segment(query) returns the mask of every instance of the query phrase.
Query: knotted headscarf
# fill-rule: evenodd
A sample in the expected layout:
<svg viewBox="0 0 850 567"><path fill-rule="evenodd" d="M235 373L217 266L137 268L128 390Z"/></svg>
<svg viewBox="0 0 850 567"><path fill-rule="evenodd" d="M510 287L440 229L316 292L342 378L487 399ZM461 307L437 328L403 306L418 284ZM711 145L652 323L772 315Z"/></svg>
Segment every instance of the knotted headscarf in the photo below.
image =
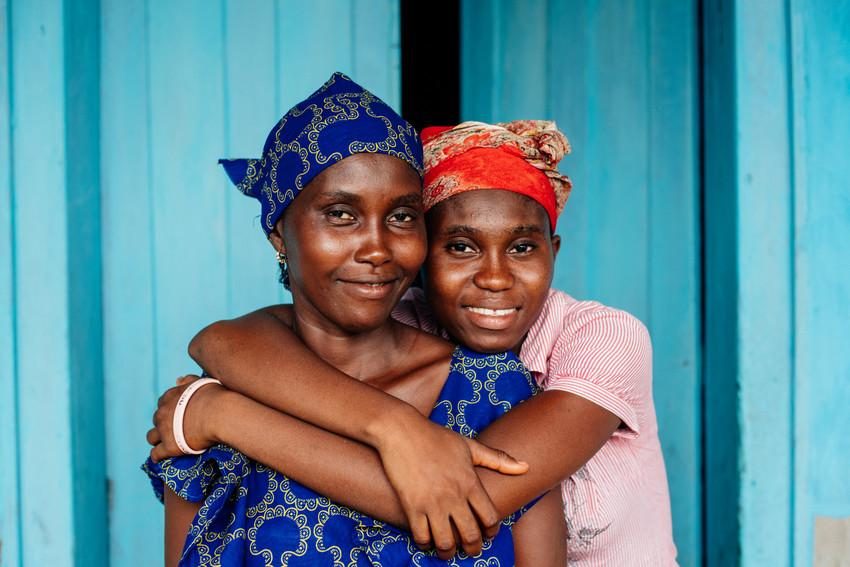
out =
<svg viewBox="0 0 850 567"><path fill-rule="evenodd" d="M349 156L360 153L370 153L390 155L406 162L422 177L423 161L421 143L414 128L383 101L341 73L334 73L324 85L285 114L268 135L261 159L219 159L234 184L246 195L259 200L262 209L261 220L266 236L272 232L277 221L294 198L319 174L332 165Z"/></svg>
<svg viewBox="0 0 850 567"><path fill-rule="evenodd" d="M459 193L479 189L502 189L528 196L541 204L549 216L551 229L555 230L557 219L567 201L572 185L568 177L557 171L558 162L571 150L568 140L552 121L524 120L495 124L465 122L453 127L428 127L421 132L424 146L425 174L423 198L426 211L440 202Z"/></svg>

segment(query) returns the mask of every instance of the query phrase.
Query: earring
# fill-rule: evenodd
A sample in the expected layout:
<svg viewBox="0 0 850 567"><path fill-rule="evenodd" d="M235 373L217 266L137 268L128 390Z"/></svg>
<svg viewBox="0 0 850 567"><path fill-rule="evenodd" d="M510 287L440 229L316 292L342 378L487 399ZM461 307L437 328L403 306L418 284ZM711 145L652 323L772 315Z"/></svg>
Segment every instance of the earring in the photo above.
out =
<svg viewBox="0 0 850 567"><path fill-rule="evenodd" d="M290 290L290 283L288 269L287 256L285 252L278 250L276 253L276 258L278 263L280 267L281 274L280 275L280 281L283 285L285 289Z"/></svg>
<svg viewBox="0 0 850 567"><path fill-rule="evenodd" d="M276 256L278 263L285 266L287 263L287 257L285 253L285 252L280 251L276 251Z"/></svg>

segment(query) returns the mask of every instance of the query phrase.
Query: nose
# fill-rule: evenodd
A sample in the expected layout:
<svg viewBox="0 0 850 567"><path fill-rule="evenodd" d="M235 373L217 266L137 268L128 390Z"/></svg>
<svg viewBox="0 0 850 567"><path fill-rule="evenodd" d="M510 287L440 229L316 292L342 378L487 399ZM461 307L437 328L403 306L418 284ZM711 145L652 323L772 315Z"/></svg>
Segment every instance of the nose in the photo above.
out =
<svg viewBox="0 0 850 567"><path fill-rule="evenodd" d="M363 231L361 243L356 252L355 259L358 262L368 263L374 266L380 266L390 261L393 256L389 243L390 235L386 233L383 226L370 226L368 229Z"/></svg>
<svg viewBox="0 0 850 567"><path fill-rule="evenodd" d="M514 282L514 277L508 264L503 255L497 252L486 255L483 259L473 278L475 285L482 289L494 292L504 291L511 288Z"/></svg>

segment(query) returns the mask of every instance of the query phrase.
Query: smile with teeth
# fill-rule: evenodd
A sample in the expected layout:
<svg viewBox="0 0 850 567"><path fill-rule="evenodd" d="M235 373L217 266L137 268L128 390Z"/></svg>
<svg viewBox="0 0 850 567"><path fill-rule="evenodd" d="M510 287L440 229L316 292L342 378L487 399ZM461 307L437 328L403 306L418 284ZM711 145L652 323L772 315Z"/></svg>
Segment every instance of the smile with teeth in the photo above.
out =
<svg viewBox="0 0 850 567"><path fill-rule="evenodd" d="M517 308L497 309L492 309L480 307L469 306L465 308L474 313L482 315L500 317L509 315L517 311Z"/></svg>

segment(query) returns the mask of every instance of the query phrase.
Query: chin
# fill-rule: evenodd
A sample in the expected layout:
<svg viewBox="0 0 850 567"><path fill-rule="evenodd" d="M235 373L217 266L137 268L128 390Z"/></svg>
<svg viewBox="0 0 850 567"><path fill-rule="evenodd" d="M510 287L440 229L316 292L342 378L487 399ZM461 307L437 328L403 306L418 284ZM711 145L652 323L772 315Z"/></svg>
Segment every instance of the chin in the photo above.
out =
<svg viewBox="0 0 850 567"><path fill-rule="evenodd" d="M461 334L460 342L469 349L481 353L488 354L505 352L511 349L518 341L511 342L510 338L502 335L487 337L476 336L474 340L467 339Z"/></svg>

